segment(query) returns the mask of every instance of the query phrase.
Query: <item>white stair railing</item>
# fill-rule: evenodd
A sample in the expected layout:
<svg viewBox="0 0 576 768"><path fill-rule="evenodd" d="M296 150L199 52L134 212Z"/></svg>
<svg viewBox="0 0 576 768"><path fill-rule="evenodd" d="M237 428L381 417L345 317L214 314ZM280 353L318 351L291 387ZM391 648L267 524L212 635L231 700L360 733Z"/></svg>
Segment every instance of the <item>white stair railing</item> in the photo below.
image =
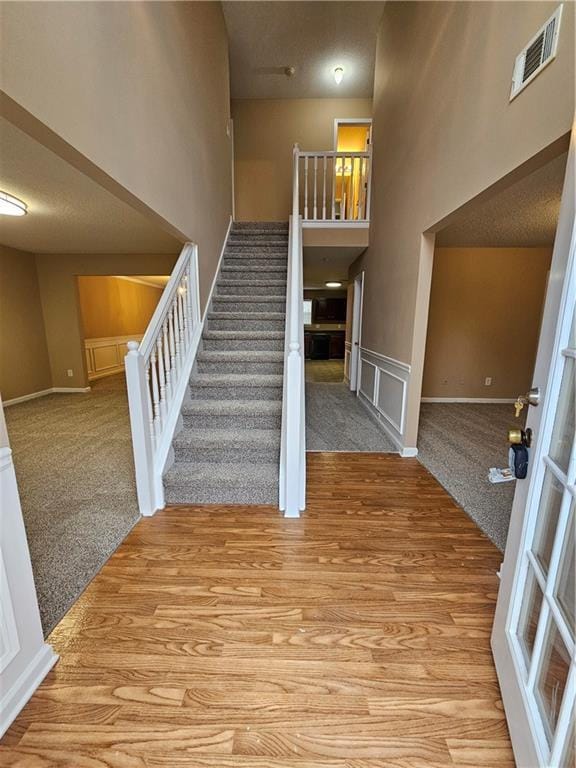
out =
<svg viewBox="0 0 576 768"><path fill-rule="evenodd" d="M170 452L172 440L180 418L181 409L202 331L200 312L197 245L187 242L182 251L141 342L128 341L128 353L125 358L128 397L139 508L142 515L150 515L164 506L164 497L162 477Z"/></svg>
<svg viewBox="0 0 576 768"><path fill-rule="evenodd" d="M280 506L286 517L297 517L305 507L306 473L305 452L305 382L304 359L303 276L302 218L299 213L299 145L295 145L293 155L293 201L289 229L289 244L287 285L283 395L279 498Z"/></svg>
<svg viewBox="0 0 576 768"><path fill-rule="evenodd" d="M315 222L347 223L356 222L365 224L369 222L370 214L371 180L371 149L363 152L311 151L297 151L299 174L302 181L299 197L304 223Z"/></svg>

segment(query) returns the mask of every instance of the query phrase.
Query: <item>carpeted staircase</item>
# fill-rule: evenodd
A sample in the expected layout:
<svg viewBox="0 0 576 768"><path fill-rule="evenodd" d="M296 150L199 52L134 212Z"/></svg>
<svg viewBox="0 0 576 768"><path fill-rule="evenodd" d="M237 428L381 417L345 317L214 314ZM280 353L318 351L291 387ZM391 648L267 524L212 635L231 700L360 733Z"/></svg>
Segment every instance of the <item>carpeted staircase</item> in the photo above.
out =
<svg viewBox="0 0 576 768"><path fill-rule="evenodd" d="M277 504L282 396L288 229L285 223L236 223L229 236L196 363L190 382L190 395L182 407L183 427L173 441L174 462L164 476L165 498L167 504L217 503L222 504Z"/></svg>

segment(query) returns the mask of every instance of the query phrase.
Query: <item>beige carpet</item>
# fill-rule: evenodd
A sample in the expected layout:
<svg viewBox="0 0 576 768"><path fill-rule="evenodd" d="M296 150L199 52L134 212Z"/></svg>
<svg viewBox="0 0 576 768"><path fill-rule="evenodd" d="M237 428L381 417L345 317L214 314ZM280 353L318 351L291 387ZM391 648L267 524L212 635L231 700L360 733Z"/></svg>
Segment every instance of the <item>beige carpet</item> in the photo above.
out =
<svg viewBox="0 0 576 768"><path fill-rule="evenodd" d="M44 630L46 634L54 627L139 518L134 481L134 474L124 374L95 381L90 394L55 394L9 407L5 409Z"/></svg>

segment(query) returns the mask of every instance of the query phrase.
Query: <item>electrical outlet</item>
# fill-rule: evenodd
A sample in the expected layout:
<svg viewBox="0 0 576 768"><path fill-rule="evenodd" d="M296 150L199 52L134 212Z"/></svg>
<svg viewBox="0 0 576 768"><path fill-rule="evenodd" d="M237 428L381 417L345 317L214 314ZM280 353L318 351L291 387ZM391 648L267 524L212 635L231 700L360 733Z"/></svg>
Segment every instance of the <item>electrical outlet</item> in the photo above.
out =
<svg viewBox="0 0 576 768"><path fill-rule="evenodd" d="M492 384L492 377L486 377L484 382L485 386L491 386Z"/></svg>
<svg viewBox="0 0 576 768"><path fill-rule="evenodd" d="M67 376L69 377L73 377L74 373L73 374L73 369L67 369Z"/></svg>

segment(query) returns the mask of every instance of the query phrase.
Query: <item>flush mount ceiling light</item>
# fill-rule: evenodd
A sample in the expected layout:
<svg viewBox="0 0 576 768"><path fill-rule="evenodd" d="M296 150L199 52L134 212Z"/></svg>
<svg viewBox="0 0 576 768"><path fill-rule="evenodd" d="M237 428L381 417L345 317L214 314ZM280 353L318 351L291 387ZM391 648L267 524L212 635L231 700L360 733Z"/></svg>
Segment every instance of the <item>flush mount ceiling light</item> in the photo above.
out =
<svg viewBox="0 0 576 768"><path fill-rule="evenodd" d="M24 216L27 212L27 205L19 199L5 192L0 191L0 215L19 216Z"/></svg>
<svg viewBox="0 0 576 768"><path fill-rule="evenodd" d="M341 282L333 281L329 281L325 283L326 287L331 288L339 288L343 285L342 284Z"/></svg>
<svg viewBox="0 0 576 768"><path fill-rule="evenodd" d="M343 67L339 66L334 69L334 79L336 84L338 85L342 82L344 74L344 70Z"/></svg>

